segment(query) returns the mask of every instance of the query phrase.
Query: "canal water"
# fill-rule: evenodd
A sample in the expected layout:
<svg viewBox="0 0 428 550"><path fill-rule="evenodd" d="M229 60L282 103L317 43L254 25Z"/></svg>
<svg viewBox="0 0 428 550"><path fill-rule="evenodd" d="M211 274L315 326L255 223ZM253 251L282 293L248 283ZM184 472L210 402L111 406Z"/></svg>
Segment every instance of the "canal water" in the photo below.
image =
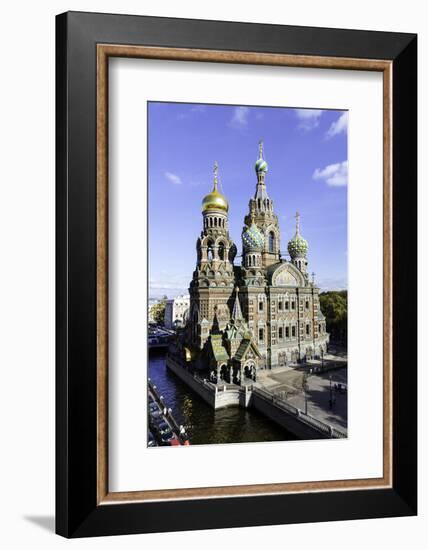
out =
<svg viewBox="0 0 428 550"><path fill-rule="evenodd" d="M255 410L238 407L231 407L215 411L166 368L166 352L162 350L150 350L149 359L149 375L167 404L172 410L177 421L186 427L191 444L215 444L295 440L295 436L275 424Z"/></svg>

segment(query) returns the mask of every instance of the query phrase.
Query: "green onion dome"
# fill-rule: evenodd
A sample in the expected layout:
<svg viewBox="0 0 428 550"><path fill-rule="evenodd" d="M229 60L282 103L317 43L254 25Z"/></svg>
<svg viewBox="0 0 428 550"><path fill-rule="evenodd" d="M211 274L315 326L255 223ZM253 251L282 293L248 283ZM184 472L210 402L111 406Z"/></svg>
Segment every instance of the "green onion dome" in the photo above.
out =
<svg viewBox="0 0 428 550"><path fill-rule="evenodd" d="M264 245L264 236L254 222L252 222L251 226L246 229L242 235L243 245L246 250L261 250Z"/></svg>
<svg viewBox="0 0 428 550"><path fill-rule="evenodd" d="M260 172L267 172L268 170L268 165L266 161L262 158L260 158L256 161L255 166L255 170L257 173Z"/></svg>
<svg viewBox="0 0 428 550"><path fill-rule="evenodd" d="M263 141L259 141L259 157L255 164L255 169L256 173L266 173L268 170L268 165L266 161L264 160L263 149Z"/></svg>
<svg viewBox="0 0 428 550"><path fill-rule="evenodd" d="M292 259L300 257L306 257L308 250L308 242L297 232L294 237L288 242L288 251Z"/></svg>

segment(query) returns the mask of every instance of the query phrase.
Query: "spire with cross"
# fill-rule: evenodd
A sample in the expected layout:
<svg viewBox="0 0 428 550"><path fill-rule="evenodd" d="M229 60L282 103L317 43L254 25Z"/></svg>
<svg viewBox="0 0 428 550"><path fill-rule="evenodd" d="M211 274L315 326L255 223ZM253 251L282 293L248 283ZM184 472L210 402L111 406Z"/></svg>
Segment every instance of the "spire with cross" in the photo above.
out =
<svg viewBox="0 0 428 550"><path fill-rule="evenodd" d="M297 211L295 215L296 223L296 235L299 235L300 233L300 215L298 211Z"/></svg>
<svg viewBox="0 0 428 550"><path fill-rule="evenodd" d="M263 159L263 140L259 140L259 159Z"/></svg>
<svg viewBox="0 0 428 550"><path fill-rule="evenodd" d="M214 172L214 190L217 190L218 186L218 167L219 169L218 163L216 160L214 163L213 174Z"/></svg>
<svg viewBox="0 0 428 550"><path fill-rule="evenodd" d="M232 319L235 321L244 319L243 318L243 317L239 299L239 289L237 286L235 289L236 294L232 314Z"/></svg>

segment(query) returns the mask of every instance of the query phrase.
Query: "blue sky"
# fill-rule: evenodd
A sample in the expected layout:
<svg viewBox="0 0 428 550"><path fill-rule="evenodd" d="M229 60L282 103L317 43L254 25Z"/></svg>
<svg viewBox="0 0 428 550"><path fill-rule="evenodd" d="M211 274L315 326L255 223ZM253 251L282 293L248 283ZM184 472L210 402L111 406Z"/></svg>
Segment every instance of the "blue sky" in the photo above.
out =
<svg viewBox="0 0 428 550"><path fill-rule="evenodd" d="M150 102L148 132L149 157L149 296L156 297L165 294L171 297L187 291L196 262L196 242L202 227L201 200L212 188L214 161L219 163L220 188L229 201L229 227L231 235L241 255L241 233L250 197L255 193L256 179L254 164L258 157L258 143L261 138L264 143L264 156L270 167L265 182L279 219L281 234L281 250L286 252L288 240L294 235L296 210L301 214L301 233L309 243L309 271L316 273L316 281L323 290L347 288L347 113L343 111L304 109Z"/></svg>

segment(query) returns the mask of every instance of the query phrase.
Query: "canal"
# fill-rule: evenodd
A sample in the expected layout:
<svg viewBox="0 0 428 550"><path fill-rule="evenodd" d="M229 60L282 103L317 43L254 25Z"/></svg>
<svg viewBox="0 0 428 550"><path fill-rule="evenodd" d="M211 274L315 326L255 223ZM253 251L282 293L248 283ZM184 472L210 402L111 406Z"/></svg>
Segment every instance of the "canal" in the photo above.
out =
<svg viewBox="0 0 428 550"><path fill-rule="evenodd" d="M171 409L178 422L186 427L191 444L214 444L295 440L295 436L270 421L255 410L238 407L231 407L215 411L210 407L197 395L188 388L185 384L166 368L166 350L150 350L149 357L149 376Z"/></svg>

